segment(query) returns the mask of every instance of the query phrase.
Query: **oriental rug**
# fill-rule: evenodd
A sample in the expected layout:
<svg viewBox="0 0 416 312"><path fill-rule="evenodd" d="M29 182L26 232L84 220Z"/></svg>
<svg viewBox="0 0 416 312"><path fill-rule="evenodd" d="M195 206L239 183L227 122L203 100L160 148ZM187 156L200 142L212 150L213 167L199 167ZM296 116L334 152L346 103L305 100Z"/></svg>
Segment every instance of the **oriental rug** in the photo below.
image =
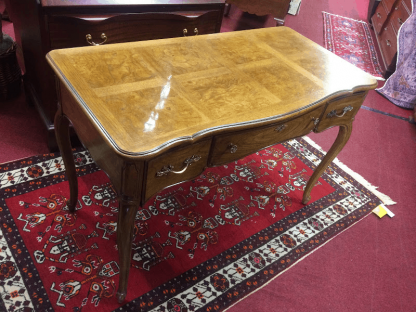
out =
<svg viewBox="0 0 416 312"><path fill-rule="evenodd" d="M137 211L127 300L120 306L115 298L119 272L116 235L118 205L113 188L105 173L99 170L86 150L73 150L79 178L79 198L75 215L70 214L66 205L69 193L63 162L59 154L46 154L0 165L0 305L0 311L38 312L51 311L222 311L264 285L303 258L367 215L381 203L381 196L363 179L338 162L333 162L316 184L312 192L312 199L308 205L302 205L301 200L305 184L324 154L309 138L303 138L270 147L228 165L208 169L193 180L165 189Z"/></svg>
<svg viewBox="0 0 416 312"><path fill-rule="evenodd" d="M324 21L324 32L325 48L366 72L372 75L380 80L384 80L382 74L381 66L378 60L376 49L372 38L368 24L365 22L343 17L325 12L322 12Z"/></svg>

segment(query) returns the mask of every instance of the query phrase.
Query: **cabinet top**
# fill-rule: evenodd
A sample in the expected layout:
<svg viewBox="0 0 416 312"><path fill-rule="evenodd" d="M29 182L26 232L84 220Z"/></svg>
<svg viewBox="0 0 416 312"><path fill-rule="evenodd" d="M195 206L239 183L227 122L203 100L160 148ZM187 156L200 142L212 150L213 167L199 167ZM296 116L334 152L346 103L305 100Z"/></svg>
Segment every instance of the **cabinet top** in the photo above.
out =
<svg viewBox="0 0 416 312"><path fill-rule="evenodd" d="M206 35L57 50L48 53L47 59L60 80L72 94L91 121L115 149L124 154L144 156L184 141L190 141L233 129L241 129L255 125L263 125L298 115L341 95L373 89L378 85L373 77L287 27L267 28Z"/></svg>
<svg viewBox="0 0 416 312"><path fill-rule="evenodd" d="M202 4L208 4L225 3L225 0L139 0L141 1L135 0L41 0L42 6L47 7L54 7L87 6L119 6L128 5L132 6L143 5L180 5L195 4L193 5Z"/></svg>

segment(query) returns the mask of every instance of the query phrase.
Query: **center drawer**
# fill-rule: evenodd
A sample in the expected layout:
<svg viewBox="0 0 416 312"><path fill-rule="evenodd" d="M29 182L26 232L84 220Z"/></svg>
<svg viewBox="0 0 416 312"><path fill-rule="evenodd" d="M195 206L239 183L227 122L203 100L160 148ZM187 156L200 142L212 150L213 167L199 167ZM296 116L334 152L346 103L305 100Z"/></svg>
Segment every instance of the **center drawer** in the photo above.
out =
<svg viewBox="0 0 416 312"><path fill-rule="evenodd" d="M204 12L194 12L194 15L188 15L178 12L174 14L168 13L147 13L123 14L107 17L97 18L86 16L66 16L56 15L49 18L48 25L50 36L50 41L51 49L57 49L87 46L92 43L101 44L106 44L179 37L184 36L184 31L186 28L186 35L191 36L199 34L206 34L218 32L221 22L221 11L206 11ZM91 35L88 43L86 36Z"/></svg>
<svg viewBox="0 0 416 312"><path fill-rule="evenodd" d="M167 152L156 158L149 161L147 165L147 175L146 182L145 201L162 189L180 182L192 179L202 173L207 165L207 161L211 144L211 139L206 139L206 140L183 147L177 148Z"/></svg>
<svg viewBox="0 0 416 312"><path fill-rule="evenodd" d="M248 130L236 132L228 134L215 136L214 138L212 151L210 156L209 165L212 166L223 164L236 160L256 152L271 145L275 144L297 137L305 135L312 131L315 126L315 122L320 118L323 108L321 107L291 120L273 124L268 126L260 127Z"/></svg>

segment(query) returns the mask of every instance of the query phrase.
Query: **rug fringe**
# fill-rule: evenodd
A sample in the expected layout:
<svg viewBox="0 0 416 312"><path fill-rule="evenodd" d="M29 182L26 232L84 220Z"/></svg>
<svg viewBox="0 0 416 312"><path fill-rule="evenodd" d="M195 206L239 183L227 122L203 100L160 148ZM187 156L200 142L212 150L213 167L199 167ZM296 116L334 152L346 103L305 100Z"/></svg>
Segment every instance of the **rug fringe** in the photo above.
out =
<svg viewBox="0 0 416 312"><path fill-rule="evenodd" d="M382 193L377 190L378 187L373 185L369 182L363 177L359 174L348 167L344 164L337 158L335 158L333 162L344 171L365 187L381 200L385 205L391 205L398 204L392 200L388 195ZM305 136L302 138L309 144L324 154L326 154L326 152L317 144L311 139L309 137Z"/></svg>
<svg viewBox="0 0 416 312"><path fill-rule="evenodd" d="M323 13L339 17L346 19L347 19L358 22L362 23L367 24L367 22L363 21L350 18L346 17L331 13L323 11L321 12Z"/></svg>

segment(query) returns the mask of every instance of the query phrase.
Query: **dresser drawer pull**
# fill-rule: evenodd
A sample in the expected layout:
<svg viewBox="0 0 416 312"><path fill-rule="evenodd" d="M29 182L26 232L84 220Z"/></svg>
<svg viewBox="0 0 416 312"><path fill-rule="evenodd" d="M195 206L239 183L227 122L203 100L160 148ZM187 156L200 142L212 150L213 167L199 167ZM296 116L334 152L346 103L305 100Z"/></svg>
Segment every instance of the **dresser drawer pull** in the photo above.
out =
<svg viewBox="0 0 416 312"><path fill-rule="evenodd" d="M281 125L279 125L276 129L275 127L275 131L280 132L282 132L286 127L287 129L287 125L285 124Z"/></svg>
<svg viewBox="0 0 416 312"><path fill-rule="evenodd" d="M108 39L106 35L104 34L106 33L102 33L100 38L104 40L100 43L96 43L93 41L92 40L92 36L89 34L86 35L86 39L87 43L93 46L96 46L104 44L107 40Z"/></svg>
<svg viewBox="0 0 416 312"><path fill-rule="evenodd" d="M168 175L169 173L180 174L184 173L191 164L196 162L200 160L201 158L201 156L197 155L193 155L185 160L184 162L184 166L182 169L178 171L174 171L174 166L169 164L170 165L165 166L159 171L156 174L157 177L161 177L165 175Z"/></svg>
<svg viewBox="0 0 416 312"><path fill-rule="evenodd" d="M380 18L382 17L380 13L377 13L377 17Z"/></svg>
<svg viewBox="0 0 416 312"><path fill-rule="evenodd" d="M184 30L183 28L183 34L186 38L188 32L189 31L185 28ZM195 27L194 32L194 33L196 37L199 33L198 29L196 28Z"/></svg>
<svg viewBox="0 0 416 312"><path fill-rule="evenodd" d="M399 24L403 24L403 21L399 16L398 20Z"/></svg>
<svg viewBox="0 0 416 312"><path fill-rule="evenodd" d="M236 153L237 151L237 147L238 149L237 145L236 145L232 143L231 142L228 146L228 149L229 147L231 153Z"/></svg>
<svg viewBox="0 0 416 312"><path fill-rule="evenodd" d="M390 40L386 39L386 42L387 46L391 46L391 44Z"/></svg>
<svg viewBox="0 0 416 312"><path fill-rule="evenodd" d="M327 115L328 118L337 117L341 118L342 117L348 112L353 110L353 107L351 106L346 106L348 107L344 107L342 111L342 114L337 114L337 111L335 110L330 111Z"/></svg>

